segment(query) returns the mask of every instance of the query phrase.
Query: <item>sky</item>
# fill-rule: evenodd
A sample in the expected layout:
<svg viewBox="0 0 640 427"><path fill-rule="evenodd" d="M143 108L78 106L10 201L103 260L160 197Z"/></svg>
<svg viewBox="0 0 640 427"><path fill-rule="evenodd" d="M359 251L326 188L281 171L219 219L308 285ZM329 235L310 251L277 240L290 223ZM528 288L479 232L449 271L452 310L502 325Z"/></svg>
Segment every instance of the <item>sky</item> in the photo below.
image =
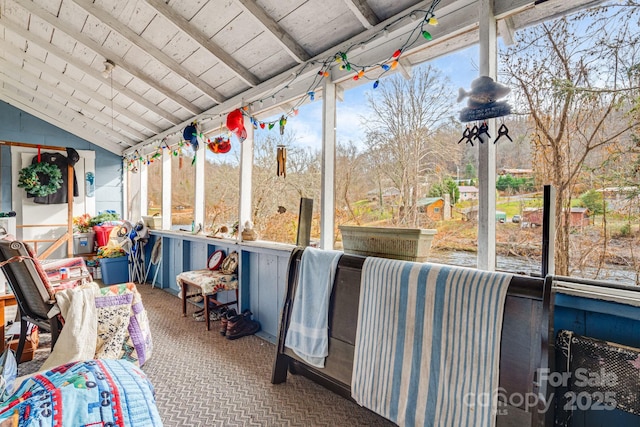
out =
<svg viewBox="0 0 640 427"><path fill-rule="evenodd" d="M371 113L367 105L367 93L374 93L373 82L367 80L367 83L345 91L343 102L337 101L337 124L336 135L338 143L346 143L352 141L359 147L364 148L364 139L365 129L362 123ZM457 98L457 88L468 90L472 81L479 76L477 65L479 60L478 55L478 46L475 45L414 67L423 67L430 64L441 71L443 75L448 77L455 91L451 96ZM298 115L288 117L285 132L292 132L295 136L295 145L315 151L322 150L322 99L300 106ZM239 150L240 146L235 136L229 136L233 147L227 155L216 155L207 150L205 152L208 160L215 162L234 162L239 160ZM254 132L258 139L262 133L278 132L278 124L271 130L257 128ZM279 115L262 119L266 122L278 119ZM465 107L465 102L458 104L460 110ZM380 86L384 85L385 78L381 78ZM459 110L453 113L457 115Z"/></svg>
<svg viewBox="0 0 640 427"><path fill-rule="evenodd" d="M368 81L367 83L344 92L344 102L338 102L337 109L337 126L336 133L338 142L344 142L353 141L357 144L364 139L364 128L361 124L363 118L370 114L366 99L367 93L373 92L372 82ZM418 66L426 66L430 64L438 69L451 80L452 87L469 89L471 81L478 76L478 46L473 46ZM322 100L318 100L299 107L299 115L287 119L286 131L295 132L297 145L318 150L322 148L321 122L322 116ZM380 85L384 85L384 78L380 80ZM464 103L460 103L460 109L464 108ZM457 96L457 92L451 96Z"/></svg>

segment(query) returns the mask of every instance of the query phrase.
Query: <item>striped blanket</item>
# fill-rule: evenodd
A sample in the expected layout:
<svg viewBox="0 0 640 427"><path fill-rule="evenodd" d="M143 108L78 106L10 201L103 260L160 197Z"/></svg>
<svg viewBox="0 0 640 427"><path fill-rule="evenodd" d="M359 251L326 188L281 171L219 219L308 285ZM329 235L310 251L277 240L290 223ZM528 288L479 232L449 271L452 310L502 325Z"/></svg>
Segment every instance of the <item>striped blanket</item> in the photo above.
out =
<svg viewBox="0 0 640 427"><path fill-rule="evenodd" d="M477 404L495 395L498 385L500 343L504 303L511 275L435 264L425 264L369 257L363 263L352 384L352 397L360 404L402 426L495 426L496 402L492 399L487 405Z"/></svg>

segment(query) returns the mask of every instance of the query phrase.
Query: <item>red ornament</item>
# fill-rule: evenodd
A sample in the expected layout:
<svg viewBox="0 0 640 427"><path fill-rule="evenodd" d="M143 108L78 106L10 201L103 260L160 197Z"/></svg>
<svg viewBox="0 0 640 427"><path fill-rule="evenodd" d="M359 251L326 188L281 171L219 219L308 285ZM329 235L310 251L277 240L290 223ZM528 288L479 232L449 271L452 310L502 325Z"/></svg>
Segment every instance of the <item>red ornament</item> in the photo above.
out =
<svg viewBox="0 0 640 427"><path fill-rule="evenodd" d="M244 126L244 120L242 112L240 109L236 109L228 114L226 122L226 125L230 132L234 133L238 138L241 143L247 138L247 133Z"/></svg>
<svg viewBox="0 0 640 427"><path fill-rule="evenodd" d="M263 129L265 128L265 123L263 122L260 123L260 128Z"/></svg>
<svg viewBox="0 0 640 427"><path fill-rule="evenodd" d="M399 49L395 51L392 56L394 57L392 58L397 58L401 55L402 51L403 50Z"/></svg>

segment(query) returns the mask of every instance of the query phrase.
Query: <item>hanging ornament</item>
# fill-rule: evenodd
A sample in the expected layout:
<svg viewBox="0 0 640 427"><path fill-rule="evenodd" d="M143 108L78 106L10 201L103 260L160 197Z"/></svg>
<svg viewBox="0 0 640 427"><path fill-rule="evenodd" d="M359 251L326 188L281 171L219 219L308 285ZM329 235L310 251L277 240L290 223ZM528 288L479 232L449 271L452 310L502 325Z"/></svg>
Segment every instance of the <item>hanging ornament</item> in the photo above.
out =
<svg viewBox="0 0 640 427"><path fill-rule="evenodd" d="M184 129L183 134L183 139L191 144L194 150L194 151L198 151L200 142L204 140L204 135L199 131L197 122L194 121Z"/></svg>
<svg viewBox="0 0 640 427"><path fill-rule="evenodd" d="M263 122L260 123L260 128L263 129L265 128L265 123Z"/></svg>
<svg viewBox="0 0 640 427"><path fill-rule="evenodd" d="M209 140L207 146L209 150L216 154L221 154L229 152L231 148L231 144L229 138L217 137L213 141Z"/></svg>
<svg viewBox="0 0 640 427"><path fill-rule="evenodd" d="M276 123L270 122L268 126L268 129L271 130L272 130L275 124Z"/></svg>
<svg viewBox="0 0 640 427"><path fill-rule="evenodd" d="M240 109L236 109L228 114L226 122L227 127L229 131L236 135L241 143L247 138L247 133L244 126L244 120L242 112Z"/></svg>
<svg viewBox="0 0 640 427"><path fill-rule="evenodd" d="M286 117L283 115L282 115L279 121L280 131L280 135L284 135L284 132L287 121Z"/></svg>
<svg viewBox="0 0 640 427"><path fill-rule="evenodd" d="M286 147L282 145L278 145L277 148L277 176L281 176L286 177L286 151L287 153Z"/></svg>

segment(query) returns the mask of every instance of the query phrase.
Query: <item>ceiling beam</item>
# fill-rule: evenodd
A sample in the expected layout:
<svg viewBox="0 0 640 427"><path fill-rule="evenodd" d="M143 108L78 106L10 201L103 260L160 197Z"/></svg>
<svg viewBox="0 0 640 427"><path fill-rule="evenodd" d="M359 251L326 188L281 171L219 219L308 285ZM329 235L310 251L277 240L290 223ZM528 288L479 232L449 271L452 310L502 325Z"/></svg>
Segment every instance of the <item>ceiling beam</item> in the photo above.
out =
<svg viewBox="0 0 640 427"><path fill-rule="evenodd" d="M99 81L104 80L101 73L80 61L72 57L60 48L36 36L32 33L6 19L1 19L0 25L27 40L29 44L34 44L39 46L45 50L50 54L52 54L65 61L79 70ZM156 105L112 79L113 88L123 95L129 98L174 125L180 123L181 119L162 109Z"/></svg>
<svg viewBox="0 0 640 427"><path fill-rule="evenodd" d="M29 104L36 103L35 99L32 101L27 101L23 99L19 99L17 94L4 88L0 87L0 99L9 104L35 117L40 119L89 142L95 145L105 149L118 155L122 155L123 147L117 143L102 138L98 138L99 134L90 132L85 127L72 125L70 121L66 119L61 119L63 113L60 111L55 111L56 115L49 114L45 111L42 111Z"/></svg>
<svg viewBox="0 0 640 427"><path fill-rule="evenodd" d="M56 101L56 100L37 90L27 86L22 82L6 74L6 71L1 71L4 75L3 80L4 84L9 84L35 98L40 100L43 104L47 104L58 107L60 111L65 111L68 115L74 119L85 123L88 128L92 128L99 132L105 133L121 141L130 147L136 145L137 142L123 135L117 131L99 123L84 114Z"/></svg>
<svg viewBox="0 0 640 427"><path fill-rule="evenodd" d="M307 61L310 59L309 53L300 45L271 17L253 0L236 0L246 12L254 16L257 20L273 37L276 42L293 58L299 63Z"/></svg>
<svg viewBox="0 0 640 427"><path fill-rule="evenodd" d="M361 23L364 28L368 29L372 28L380 23L380 20L365 0L344 0L345 4L349 9Z"/></svg>
<svg viewBox="0 0 640 427"><path fill-rule="evenodd" d="M118 67L135 77L160 93L169 99L175 102L188 111L193 114L200 114L202 110L183 97L177 94L173 91L158 84L148 76L122 62L118 62L117 59L112 52L95 42L87 36L77 31L68 24L53 15L30 0L12 0L16 3L31 13L37 16L54 27L65 33L78 42L84 45L105 58L114 61Z"/></svg>
<svg viewBox="0 0 640 427"><path fill-rule="evenodd" d="M43 73L53 77L59 81L71 87L76 91L83 94L83 95L103 104L106 108L110 108L121 116L126 118L155 133L160 133L163 129L156 125L136 115L132 112L115 103L110 99L101 95L100 93L83 85L75 79L54 69L49 65L13 46L5 42L0 41L0 50L8 53L18 58ZM46 85L46 81L41 81L41 84Z"/></svg>
<svg viewBox="0 0 640 427"><path fill-rule="evenodd" d="M166 19L197 42L200 46L217 58L221 65L225 66L248 85L254 87L260 83L260 80L246 68L214 42L210 39L201 31L196 28L186 19L169 6L162 0L144 0Z"/></svg>
<svg viewBox="0 0 640 427"><path fill-rule="evenodd" d="M215 89L186 68L143 37L140 36L128 27L104 10L94 6L90 0L72 0L78 5L114 31L118 33L124 38L181 77L187 82L197 88L215 102L220 104L226 98Z"/></svg>
<svg viewBox="0 0 640 427"><path fill-rule="evenodd" d="M112 117L96 108L84 103L78 99L71 96L57 87L53 87L39 78L27 72L23 69L19 71L20 75L20 80L16 80L10 75L8 70L15 70L15 65L4 59L0 58L0 72L11 82L15 82L18 86L21 83L28 83L37 87L42 87L56 96L66 101L66 105L58 102L62 108L66 108L84 115L83 110L95 117L100 117L104 122L109 123L112 119ZM120 127L122 131L140 140L144 140L148 137L142 133L121 123ZM130 140L133 146L136 142ZM53 98L51 102L57 102Z"/></svg>

